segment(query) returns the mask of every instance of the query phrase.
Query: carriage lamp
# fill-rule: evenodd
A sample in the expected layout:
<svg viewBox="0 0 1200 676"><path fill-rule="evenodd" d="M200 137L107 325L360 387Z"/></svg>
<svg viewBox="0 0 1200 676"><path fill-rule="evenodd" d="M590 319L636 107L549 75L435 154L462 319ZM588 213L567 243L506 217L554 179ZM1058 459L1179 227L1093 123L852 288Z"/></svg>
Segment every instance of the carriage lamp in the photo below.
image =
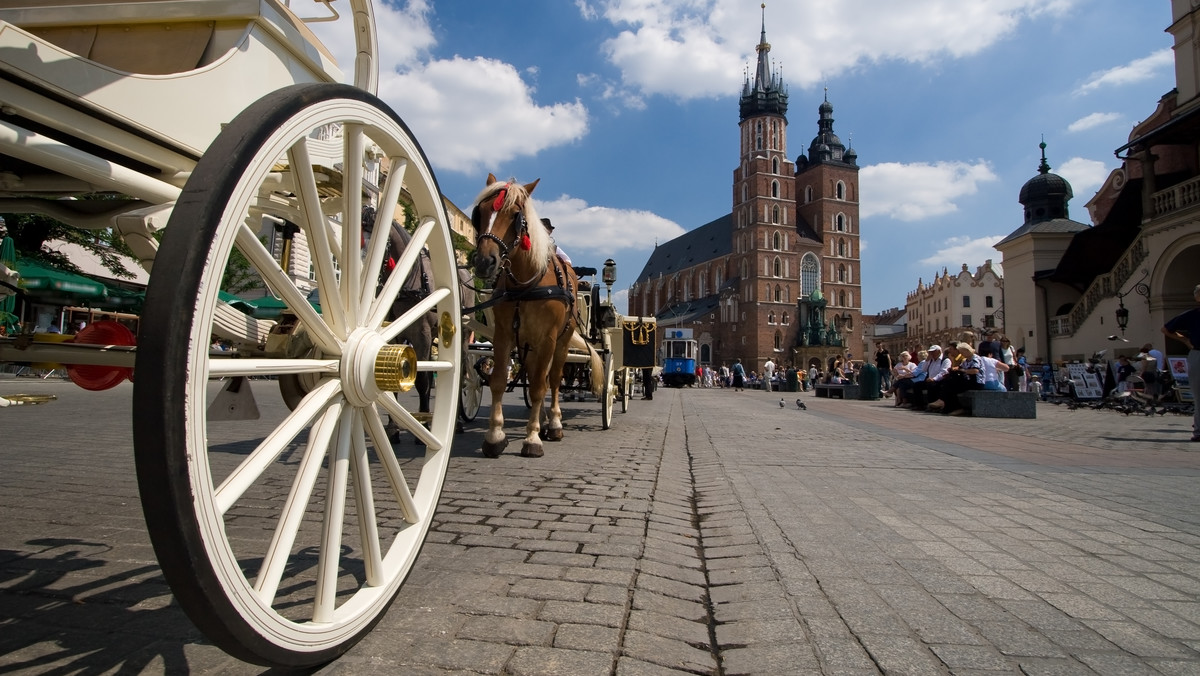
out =
<svg viewBox="0 0 1200 676"><path fill-rule="evenodd" d="M611 287L616 281L616 264L614 260L610 258L605 261L602 272L602 280L606 287L609 302L611 302Z"/></svg>
<svg viewBox="0 0 1200 676"><path fill-rule="evenodd" d="M1129 311L1123 304L1123 300L1119 300L1119 306L1115 312L1118 326L1123 335L1128 325L1129 319Z"/></svg>

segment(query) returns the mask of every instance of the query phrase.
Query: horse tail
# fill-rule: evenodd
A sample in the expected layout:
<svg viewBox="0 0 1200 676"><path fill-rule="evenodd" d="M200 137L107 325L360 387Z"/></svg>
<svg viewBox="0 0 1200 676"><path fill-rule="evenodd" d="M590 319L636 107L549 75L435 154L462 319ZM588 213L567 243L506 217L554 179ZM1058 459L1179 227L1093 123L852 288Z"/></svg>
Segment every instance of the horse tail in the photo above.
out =
<svg viewBox="0 0 1200 676"><path fill-rule="evenodd" d="M579 351L587 351L589 355L590 371L590 390L597 398L602 396L607 379L602 358L590 343L585 340L576 330L572 334L569 347Z"/></svg>

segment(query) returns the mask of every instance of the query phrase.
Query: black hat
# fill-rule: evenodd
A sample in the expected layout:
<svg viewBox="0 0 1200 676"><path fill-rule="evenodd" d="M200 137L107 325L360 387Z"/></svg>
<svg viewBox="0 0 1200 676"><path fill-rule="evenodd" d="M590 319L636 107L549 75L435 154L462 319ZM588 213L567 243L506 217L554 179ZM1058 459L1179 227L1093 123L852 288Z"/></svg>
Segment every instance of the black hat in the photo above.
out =
<svg viewBox="0 0 1200 676"><path fill-rule="evenodd" d="M550 218L541 218L540 221L545 227L548 231L553 231L554 227L551 223Z"/></svg>

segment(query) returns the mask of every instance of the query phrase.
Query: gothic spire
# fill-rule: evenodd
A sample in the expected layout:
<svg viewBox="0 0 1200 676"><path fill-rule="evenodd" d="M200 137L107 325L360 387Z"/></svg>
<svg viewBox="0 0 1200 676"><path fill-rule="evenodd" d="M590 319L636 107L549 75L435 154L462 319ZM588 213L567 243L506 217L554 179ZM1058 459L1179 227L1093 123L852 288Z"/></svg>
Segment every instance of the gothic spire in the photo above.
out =
<svg viewBox="0 0 1200 676"><path fill-rule="evenodd" d="M752 82L747 74L740 103L741 119L743 121L750 117L767 114L785 116L787 109L787 91L780 77L772 75L769 54L771 47L766 37L765 24L765 3L761 3L762 25L760 35L760 42L756 45L757 65Z"/></svg>

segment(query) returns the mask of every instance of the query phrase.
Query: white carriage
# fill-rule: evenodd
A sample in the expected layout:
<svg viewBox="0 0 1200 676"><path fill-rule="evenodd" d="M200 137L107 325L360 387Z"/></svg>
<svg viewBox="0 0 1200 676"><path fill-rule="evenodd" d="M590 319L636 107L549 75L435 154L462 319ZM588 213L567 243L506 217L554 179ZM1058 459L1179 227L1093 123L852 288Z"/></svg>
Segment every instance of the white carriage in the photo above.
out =
<svg viewBox="0 0 1200 676"><path fill-rule="evenodd" d="M381 618L411 567L428 530L445 475L459 395L460 310L454 254L440 191L423 152L400 118L375 96L378 53L371 0L349 0L345 11L357 44L353 86L343 84L335 60L285 0L5 0L0 3L0 213L40 213L78 227L118 232L150 275L136 346L41 342L37 336L0 340L0 362L45 362L133 370L135 463L148 530L165 576L186 613L217 645L248 662L289 666L320 664L344 652ZM222 276L235 269L255 275L296 319L280 324L256 319L221 299ZM411 310L388 321L389 306L422 249L433 262L433 291ZM391 340L430 311L440 317L438 359L422 359ZM414 242L387 273L383 264L387 230L401 196L416 223ZM420 371L436 373L434 400L446 403L419 420L403 394ZM250 378L277 379L290 405L260 412L245 395ZM394 451L381 422L384 413L425 444L417 453ZM274 226L290 225L309 257L272 246ZM374 227L359 218L365 202L378 206ZM314 288L322 301L319 311L306 299ZM210 352L214 336L233 348ZM303 9L333 11L327 1Z"/></svg>

